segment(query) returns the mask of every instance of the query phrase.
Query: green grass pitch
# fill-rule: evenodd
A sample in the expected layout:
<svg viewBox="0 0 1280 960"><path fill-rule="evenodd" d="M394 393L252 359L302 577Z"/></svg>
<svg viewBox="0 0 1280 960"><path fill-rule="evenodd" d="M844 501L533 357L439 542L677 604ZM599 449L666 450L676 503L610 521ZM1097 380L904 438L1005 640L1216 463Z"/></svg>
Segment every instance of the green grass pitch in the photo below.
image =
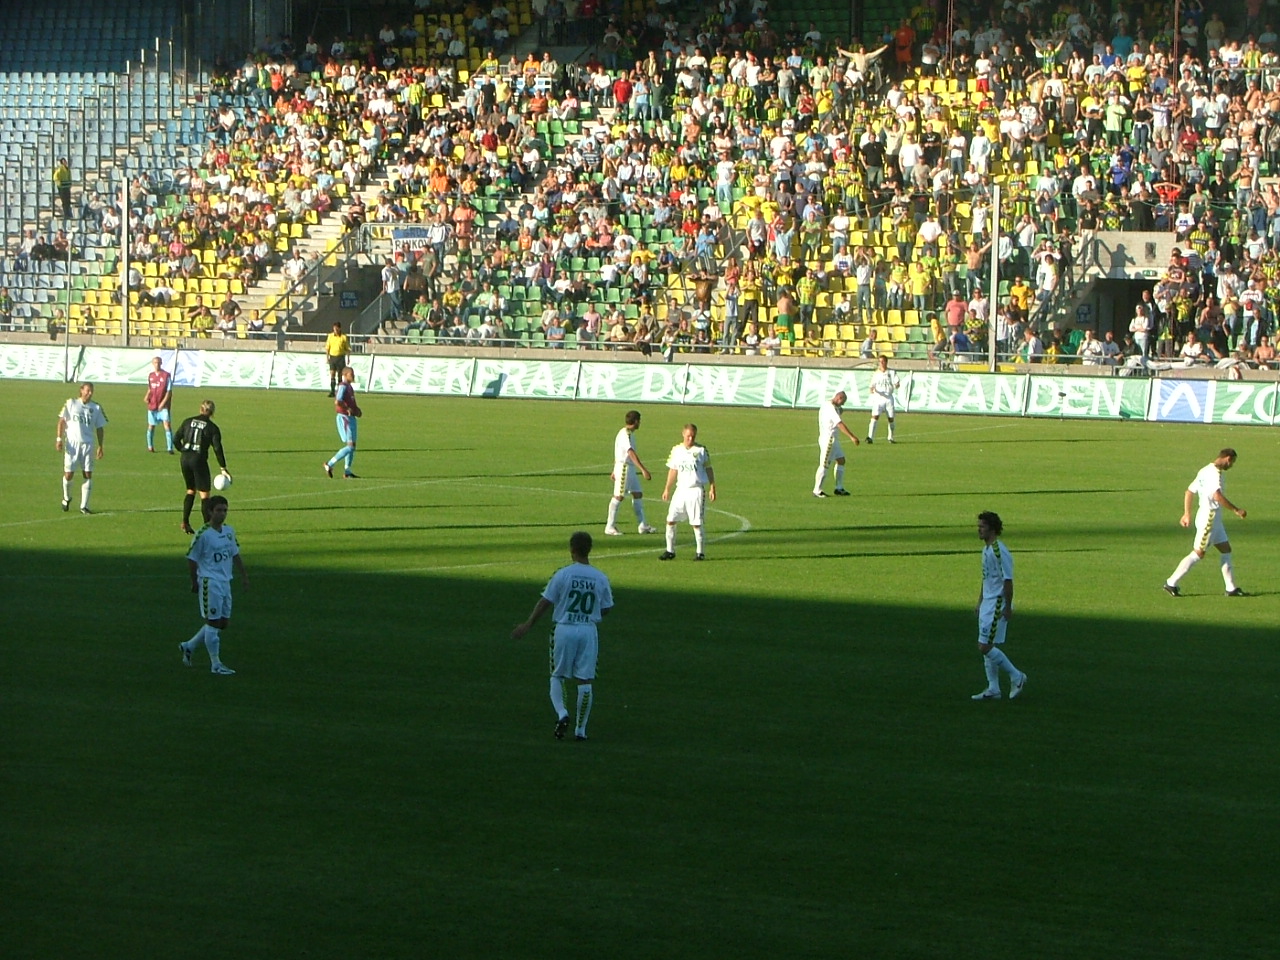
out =
<svg viewBox="0 0 1280 960"><path fill-rule="evenodd" d="M357 481L326 480L319 465L338 446L330 401L321 394L183 389L174 402L178 421L213 396L234 476L230 512L251 578L222 642L234 678L181 668L175 646L199 626L185 568L177 458L145 453L141 386L98 388L110 421L89 517L61 513L54 419L70 385L0 382L5 415L0 473L4 627L0 665L0 953L7 958L357 958L484 957L1249 958L1275 955L1279 670L1277 435L1270 430L901 415L897 443L849 450L851 498L811 499L817 419L812 411L647 407L637 443L655 477L646 487L649 521L661 525L663 461L686 419L697 421L720 480L705 564L693 564L690 529L682 525L676 562L656 563L662 537L640 537L624 504L622 539L602 536L612 444L625 405L364 396ZM613 580L617 606L602 628L602 660L589 743L553 741L544 624L518 643L508 633L529 611L576 528L597 534L594 560ZM983 680L973 614L981 559L974 515L999 511L1016 564L1016 609L1006 650L1031 678L1020 700L971 703ZM1178 522L1184 485L1226 444L1241 452L1227 490L1251 515L1227 519L1244 599L1226 599L1214 556L1190 573L1174 601L1159 586L1191 544ZM844 419L861 436L866 414L849 411Z"/></svg>

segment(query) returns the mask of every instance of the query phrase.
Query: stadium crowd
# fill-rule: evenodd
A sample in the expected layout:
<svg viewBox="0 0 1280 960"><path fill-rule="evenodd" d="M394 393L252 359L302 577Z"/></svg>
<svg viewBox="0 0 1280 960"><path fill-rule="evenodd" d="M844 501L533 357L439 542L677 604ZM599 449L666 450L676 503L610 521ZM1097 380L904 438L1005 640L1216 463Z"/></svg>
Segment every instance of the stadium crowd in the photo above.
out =
<svg viewBox="0 0 1280 960"><path fill-rule="evenodd" d="M489 342L511 339L642 351L837 352L870 355L916 339L933 356L976 354L987 335L991 254L997 263L996 335L1002 354L1093 362L1083 334L1052 324L1054 299L1093 270L1099 231L1155 229L1175 236L1176 252L1140 314L1099 362L1201 361L1183 354L1193 335L1207 361L1266 359L1280 297L1280 192L1263 177L1280 172L1280 93L1275 88L1277 35L1251 0L1236 32L1194 0L1183 5L1177 36L1170 4L1008 3L989 9L959 4L950 28L926 1L872 47L773 21L766 0L720 0L692 22L680 22L669 7L605 5L599 37L582 63L561 65L549 53L507 54L515 18L507 7L407 10L402 27L364 38L276 45L218 76L209 107L207 146L164 210L149 203L157 185L139 179L131 195L135 267L129 287L147 304L179 306L204 331L203 297L235 293L281 264L290 280L303 274L290 243L327 210L341 206L345 223L388 222L422 227L427 242L397 255L383 272L393 336ZM105 242L115 236L117 211L91 196L84 212ZM366 209L354 194L381 173L387 186ZM432 46L426 58L404 55L424 34ZM991 194L1000 185L998 241ZM457 58L484 43L477 59Z"/></svg>

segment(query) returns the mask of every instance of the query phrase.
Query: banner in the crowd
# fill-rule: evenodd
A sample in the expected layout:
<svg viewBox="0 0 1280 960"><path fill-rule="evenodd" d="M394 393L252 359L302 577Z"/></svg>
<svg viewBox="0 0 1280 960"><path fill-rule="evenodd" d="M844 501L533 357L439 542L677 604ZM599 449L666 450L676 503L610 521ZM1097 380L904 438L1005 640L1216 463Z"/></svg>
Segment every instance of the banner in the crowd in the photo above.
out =
<svg viewBox="0 0 1280 960"><path fill-rule="evenodd" d="M1143 419L1146 413L1151 380L1143 378L1112 377L1032 376L1027 378L1025 415L1068 418Z"/></svg>
<svg viewBox="0 0 1280 960"><path fill-rule="evenodd" d="M1029 377L919 371L912 371L910 379L907 409L912 412L925 412L1015 416L1023 415Z"/></svg>
<svg viewBox="0 0 1280 960"><path fill-rule="evenodd" d="M620 363L571 359L484 359L465 356L423 357L359 353L349 358L361 392L501 398L526 398L812 409L843 390L847 409L864 410L869 407L872 369L855 369L650 363ZM1115 419L1273 426L1280 421L1280 385L1274 382L1039 375L1005 375L928 371L902 371L896 393L899 411L985 415ZM0 344L0 379L144 384L155 355L174 376L174 387L202 388L239 387L328 391L329 373L323 353L161 350L56 345Z"/></svg>
<svg viewBox="0 0 1280 960"><path fill-rule="evenodd" d="M1277 421L1277 391L1280 387L1276 382L1156 379L1151 381L1151 396L1145 419L1160 422L1197 422L1228 425L1274 425Z"/></svg>
<svg viewBox="0 0 1280 960"><path fill-rule="evenodd" d="M427 228L419 227L405 227L392 230L391 247L393 251L421 250L429 246L429 233Z"/></svg>
<svg viewBox="0 0 1280 960"><path fill-rule="evenodd" d="M474 374L474 358L422 357L387 355L352 357L353 367L357 372L357 380L363 390L373 393L380 392L414 394L464 396L469 394ZM354 361L361 361L371 366L366 375L362 376Z"/></svg>

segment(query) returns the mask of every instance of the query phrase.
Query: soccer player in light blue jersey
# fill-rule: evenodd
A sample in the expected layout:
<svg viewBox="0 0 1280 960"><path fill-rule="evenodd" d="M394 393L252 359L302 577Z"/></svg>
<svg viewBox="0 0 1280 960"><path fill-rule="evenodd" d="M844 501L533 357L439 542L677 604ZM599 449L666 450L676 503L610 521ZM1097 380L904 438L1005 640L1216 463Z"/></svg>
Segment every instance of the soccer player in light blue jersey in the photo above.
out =
<svg viewBox="0 0 1280 960"><path fill-rule="evenodd" d="M343 476L348 479L358 478L353 469L357 438L357 420L362 416L362 412L356 401L355 391L353 386L354 372L350 366L343 368L340 381L334 394L337 430L344 445L324 464L323 468L329 477L333 478L333 468L341 461L345 461Z"/></svg>

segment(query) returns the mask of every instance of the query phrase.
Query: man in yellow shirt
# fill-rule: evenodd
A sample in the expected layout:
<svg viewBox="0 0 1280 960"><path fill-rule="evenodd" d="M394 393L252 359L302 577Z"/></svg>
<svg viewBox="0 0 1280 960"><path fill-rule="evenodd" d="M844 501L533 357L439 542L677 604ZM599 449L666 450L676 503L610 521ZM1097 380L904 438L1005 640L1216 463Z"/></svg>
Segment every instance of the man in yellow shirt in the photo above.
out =
<svg viewBox="0 0 1280 960"><path fill-rule="evenodd" d="M328 395L334 397L343 370L346 366L347 356L349 349L349 338L343 333L341 323L335 322L325 342L325 350L330 376L330 384Z"/></svg>

